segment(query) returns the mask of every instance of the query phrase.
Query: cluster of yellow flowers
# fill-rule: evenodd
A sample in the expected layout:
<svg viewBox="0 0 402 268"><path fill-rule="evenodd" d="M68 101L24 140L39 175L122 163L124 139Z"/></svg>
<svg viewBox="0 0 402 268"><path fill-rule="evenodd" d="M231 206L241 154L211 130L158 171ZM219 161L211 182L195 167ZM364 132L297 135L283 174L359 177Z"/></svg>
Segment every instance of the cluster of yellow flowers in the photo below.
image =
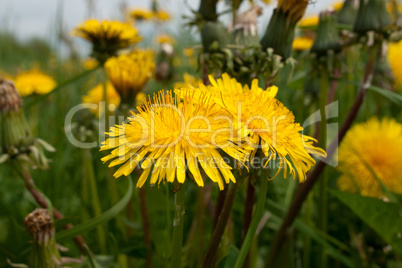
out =
<svg viewBox="0 0 402 268"><path fill-rule="evenodd" d="M151 171L150 184L160 183L165 180L169 182L177 181L182 184L186 179L186 164L197 185L203 186L204 182L200 173L199 165L211 180L217 183L222 191L225 184L235 180L230 167L219 152L219 149L242 165L253 159L259 147L265 157L265 166L272 160L279 160L278 174L282 168L286 174L288 170L295 177L297 173L299 181L305 181L306 173L316 161L309 155L325 156L325 152L313 145L314 139L300 134L302 127L294 121L294 115L275 98L278 89L274 86L264 90L258 87L258 80L254 80L251 87L243 86L225 73L219 80L210 77L211 85L185 85L175 89L175 93L161 91L153 97L153 103L150 98L145 106L130 118L128 123L111 128L108 139L104 142L101 150L112 150L110 154L102 159L104 161L113 160L108 167L124 164L115 172L114 177L128 176L138 165L144 170L136 185L141 188Z"/></svg>

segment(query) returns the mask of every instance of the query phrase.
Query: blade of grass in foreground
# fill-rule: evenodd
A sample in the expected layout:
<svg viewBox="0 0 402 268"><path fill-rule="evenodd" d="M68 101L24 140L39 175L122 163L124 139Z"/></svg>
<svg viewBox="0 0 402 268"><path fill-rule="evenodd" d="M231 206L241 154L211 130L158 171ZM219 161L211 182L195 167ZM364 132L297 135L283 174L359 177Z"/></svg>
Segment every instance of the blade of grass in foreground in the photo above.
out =
<svg viewBox="0 0 402 268"><path fill-rule="evenodd" d="M71 229L62 231L56 234L56 239L58 240L71 238L77 235L92 229L100 224L109 220L116 216L120 212L124 209L131 198L133 190L133 183L131 178L126 178L129 182L128 190L122 199L115 205L110 209L105 212L100 216L90 220L88 222L78 225Z"/></svg>

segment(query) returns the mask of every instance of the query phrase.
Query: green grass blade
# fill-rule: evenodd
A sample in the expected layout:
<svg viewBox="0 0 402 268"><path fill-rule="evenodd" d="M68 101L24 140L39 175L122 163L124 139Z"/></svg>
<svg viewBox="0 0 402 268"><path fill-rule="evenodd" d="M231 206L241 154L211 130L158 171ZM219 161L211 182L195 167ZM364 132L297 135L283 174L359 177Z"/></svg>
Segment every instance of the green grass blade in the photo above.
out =
<svg viewBox="0 0 402 268"><path fill-rule="evenodd" d="M129 182L129 184L127 192L121 200L115 205L110 209L105 212L100 216L90 220L88 222L78 225L71 229L61 231L56 234L56 239L59 240L66 239L70 239L77 235L92 229L100 224L109 220L116 216L120 212L124 209L130 200L133 192L133 183L131 179L127 179Z"/></svg>

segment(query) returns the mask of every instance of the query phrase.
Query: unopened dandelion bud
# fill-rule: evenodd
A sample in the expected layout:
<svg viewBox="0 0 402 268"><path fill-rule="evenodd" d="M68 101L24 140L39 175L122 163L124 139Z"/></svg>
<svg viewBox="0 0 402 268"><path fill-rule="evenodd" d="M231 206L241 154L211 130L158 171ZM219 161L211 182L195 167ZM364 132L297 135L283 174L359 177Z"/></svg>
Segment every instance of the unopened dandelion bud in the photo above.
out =
<svg viewBox="0 0 402 268"><path fill-rule="evenodd" d="M228 32L226 28L219 22L208 22L202 27L201 31L201 35L203 47L204 51L218 50L219 48L223 48L228 44L229 38Z"/></svg>
<svg viewBox="0 0 402 268"><path fill-rule="evenodd" d="M234 24L229 27L229 32L231 32L232 42L234 44L246 46L260 46L259 41L257 23L257 19L262 13L262 8L257 6L253 6L248 10L238 15Z"/></svg>
<svg viewBox="0 0 402 268"><path fill-rule="evenodd" d="M340 51L341 47L340 42L337 26L336 15L335 10L331 9L332 10L327 10L320 13L320 17L318 26L317 30L317 34L312 49L311 47L311 52L315 53L319 56L326 55L328 51L332 51L336 52Z"/></svg>
<svg viewBox="0 0 402 268"><path fill-rule="evenodd" d="M274 11L266 30L265 34L260 42L264 50L271 48L273 49L275 54L279 55L285 60L291 56L293 39L294 39L295 29L297 22L302 18L304 14L308 4L308 0L278 0L278 7Z"/></svg>
<svg viewBox="0 0 402 268"><path fill-rule="evenodd" d="M343 5L341 9L338 12L337 17L338 23L346 25L354 25L357 16L359 4L358 0L345 0Z"/></svg>
<svg viewBox="0 0 402 268"><path fill-rule="evenodd" d="M33 143L33 138L23 111L21 98L14 84L11 80L0 80L0 110L2 117L2 148L5 153L12 155L17 154L18 152L27 150L29 146Z"/></svg>
<svg viewBox="0 0 402 268"><path fill-rule="evenodd" d="M52 218L50 212L46 209L35 209L32 213L28 214L24 221L25 227L32 237L33 237L31 253L29 261L29 267L36 268L44 268L42 267L52 268L61 267L61 257L59 252L57 248L55 237L55 231Z"/></svg>
<svg viewBox="0 0 402 268"><path fill-rule="evenodd" d="M381 33L385 31L386 27L390 25L392 21L390 15L387 10L385 0L360 0L359 9L356 21L354 25L354 31L358 33L363 34L370 31L381 32Z"/></svg>

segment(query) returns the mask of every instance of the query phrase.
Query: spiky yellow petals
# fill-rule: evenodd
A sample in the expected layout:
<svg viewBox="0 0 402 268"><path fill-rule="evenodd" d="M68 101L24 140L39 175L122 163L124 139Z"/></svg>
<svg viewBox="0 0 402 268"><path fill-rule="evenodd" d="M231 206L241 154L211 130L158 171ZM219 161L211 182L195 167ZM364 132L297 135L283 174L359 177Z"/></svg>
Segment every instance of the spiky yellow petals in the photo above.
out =
<svg viewBox="0 0 402 268"><path fill-rule="evenodd" d="M184 82L177 82L174 84L174 88L183 88L187 87L194 88L198 88L201 83L202 83L202 79L196 77L189 74L185 72L183 75Z"/></svg>
<svg viewBox="0 0 402 268"><path fill-rule="evenodd" d="M222 78L216 80L210 77L211 85L202 89L209 91L214 97L216 103L227 110L231 116L235 117L235 129L239 130L238 134L243 141L243 148L250 152L250 161L252 161L257 149L261 149L266 158L265 166L272 160L278 159L280 164L277 172L283 169L285 178L287 173L287 168L294 179L298 175L299 181L303 182L306 178L306 174L315 163L315 160L309 155L326 156L325 151L313 145L314 139L300 133L304 129L297 123L295 123L293 114L280 102L275 98L278 88L274 86L264 90L259 87L257 79L253 80L251 87L243 86L227 74L223 74Z"/></svg>
<svg viewBox="0 0 402 268"><path fill-rule="evenodd" d="M376 118L371 118L366 122L358 124L351 128L341 144L339 151L339 164L338 168L342 173L337 183L339 188L344 191L357 192L365 196L380 197L384 196L384 192L378 179L387 187L389 191L402 194L402 125L393 119L384 118L380 120Z"/></svg>
<svg viewBox="0 0 402 268"><path fill-rule="evenodd" d="M46 94L52 91L56 87L56 83L54 79L38 70L34 69L20 74L14 80L16 88L17 88L21 96L26 96L34 94L40 94L38 95Z"/></svg>
<svg viewBox="0 0 402 268"><path fill-rule="evenodd" d="M129 100L130 101L135 99L135 95L140 91L141 91L147 82L153 75L155 64L153 57L153 52L137 50L127 55L124 54L108 59L105 64L105 69L108 76L115 88L121 96L123 101Z"/></svg>
<svg viewBox="0 0 402 268"><path fill-rule="evenodd" d="M110 21L106 20L102 21L91 19L76 27L73 31L73 34L83 38L91 42L93 47L92 56L103 63L107 58L116 54L119 49L123 49L140 41L141 39L136 28L132 27L130 24L117 21Z"/></svg>
<svg viewBox="0 0 402 268"><path fill-rule="evenodd" d="M215 104L207 94L203 94L197 98L197 102L194 102L194 91L189 91L182 89L181 94L174 95L170 92L160 91L153 99L153 105L149 99L145 107L139 107L139 113L130 117L128 123L111 128L108 139L104 142L101 150L112 150L110 154L101 160L105 161L112 160L108 167L123 165L113 174L117 178L123 175L129 175L137 166L144 170L137 183L137 187L142 187L150 174L150 184L159 183L163 181L183 183L192 177L198 186L205 186L201 170L214 182L218 183L220 189L223 189L225 184L235 180L230 167L218 151L219 148L235 159L244 160L245 156L240 147L231 142L230 123L225 119L219 117L219 110L213 109Z"/></svg>

